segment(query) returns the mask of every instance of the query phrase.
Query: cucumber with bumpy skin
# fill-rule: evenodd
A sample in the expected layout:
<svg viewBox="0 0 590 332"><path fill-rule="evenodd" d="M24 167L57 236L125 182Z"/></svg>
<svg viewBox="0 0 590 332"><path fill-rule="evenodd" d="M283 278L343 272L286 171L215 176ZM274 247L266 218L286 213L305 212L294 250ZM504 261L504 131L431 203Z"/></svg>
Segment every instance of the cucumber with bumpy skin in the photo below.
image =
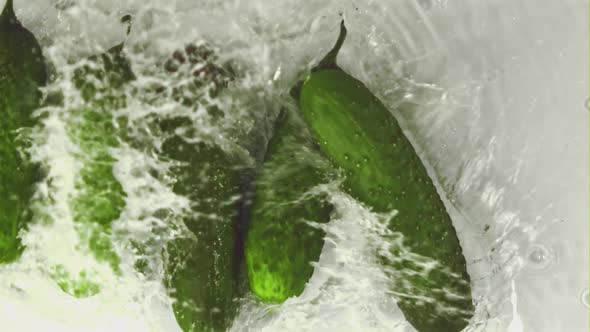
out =
<svg viewBox="0 0 590 332"><path fill-rule="evenodd" d="M470 281L461 247L448 213L425 167L393 116L363 83L349 75L336 65L336 57L345 39L346 29L342 21L340 36L334 48L293 92L295 96L299 95L299 103L306 122L324 154L345 173L344 188L349 194L378 213L386 213L396 209L399 213L389 221L388 228L402 236L402 246L394 245L381 257L392 277L391 289L408 321L420 332L455 332L464 328L473 314Z"/></svg>
<svg viewBox="0 0 590 332"><path fill-rule="evenodd" d="M175 300L173 307L177 322L185 332L223 331L228 328L237 310L239 290L240 259L236 252L236 234L235 225L240 187L240 171L232 166L238 164L219 147L205 143L189 143L180 137L176 136L166 140L162 148L166 156L182 163L172 168L176 182L173 187L175 193L187 197L191 202L190 210L183 219L187 229L179 236L168 243L167 277L166 286L173 291L172 296Z"/></svg>
<svg viewBox="0 0 590 332"><path fill-rule="evenodd" d="M112 247L111 234L112 223L119 217L125 206L125 192L112 171L117 160L112 154L112 150L119 147L122 133L117 127L113 112L126 106L125 87L135 78L130 65L123 51L123 42L102 54L89 57L84 64L74 70L73 82L83 101L81 107L71 110L67 119L67 130L70 137L81 151L75 155L81 165L80 172L76 177L75 184L76 191L70 200L74 221L78 223L81 235L95 257L99 260L109 263L114 271L119 271L120 259Z"/></svg>
<svg viewBox="0 0 590 332"><path fill-rule="evenodd" d="M66 129L69 137L78 148L74 155L80 167L74 179L75 190L69 198L69 203L76 228L79 234L83 248L89 250L97 261L107 263L116 274L120 274L120 258L114 249L112 239L112 223L117 220L125 207L126 194L114 173L114 167L117 160L112 151L119 147L121 139L125 134L115 123L114 111L126 107L126 88L135 77L123 50L125 44L121 43L101 54L91 56L74 69L72 82L80 96L80 102L68 108L65 115ZM83 270L74 275L61 264L53 268L53 278L66 293L79 298L88 297L100 292L100 285L94 281L94 270ZM48 97L47 103L62 106L63 98L56 90L54 98ZM121 23L129 23L131 16L124 16Z"/></svg>
<svg viewBox="0 0 590 332"><path fill-rule="evenodd" d="M19 134L22 129L34 126L35 122L32 116L33 111L39 107L41 93L38 88L46 84L47 72L41 49L33 34L24 28L15 16L12 0L8 0L0 16L0 263L5 263L13 261L19 257L23 248L18 236L20 231L25 228L31 219L30 201L34 192L35 184L40 178L40 172L37 165L30 162L25 141Z"/></svg>
<svg viewBox="0 0 590 332"><path fill-rule="evenodd" d="M316 186L329 181L335 173L329 162L320 154L298 113L287 111L275 130L275 133L269 144L262 170L257 179L245 250L250 290L263 302L280 303L290 297L300 295L313 272L312 262L317 262L323 246L325 233L320 229L309 224L309 222L324 223L329 221L332 208L325 195L310 192Z"/></svg>
<svg viewBox="0 0 590 332"><path fill-rule="evenodd" d="M67 129L70 136L82 153L76 155L82 166L75 182L76 191L71 200L74 220L81 226L81 234L85 237L91 251L98 260L108 262L114 271L118 271L120 259L112 248L111 237L112 222L118 218L125 206L125 192L112 171L116 160L111 151L119 146L119 138L122 134L115 125L113 112L126 106L125 86L134 79L129 63L123 52L123 43L102 54L90 57L88 63L74 70L73 84L79 91L84 104L78 109L71 110L67 122Z"/></svg>
<svg viewBox="0 0 590 332"><path fill-rule="evenodd" d="M226 151L199 130L199 123L186 113L186 116L168 116L157 120L160 134L165 138L158 153L173 165L166 176L173 179L172 189L175 193L188 199L190 203L189 209L182 216L183 225L176 236L167 243L166 276L165 284L173 299L173 310L179 326L186 332L219 332L227 330L237 312L242 286L242 254L239 249L239 231L237 227L244 174L249 174L249 162L236 146L236 151ZM207 97L216 98L233 78L230 73L217 64L214 54L205 46L188 45L184 51L177 50L171 59L164 64L165 71L170 75L175 75L181 83L173 87L167 97L195 111L202 107L207 109L209 119L223 119L224 113L210 105Z"/></svg>

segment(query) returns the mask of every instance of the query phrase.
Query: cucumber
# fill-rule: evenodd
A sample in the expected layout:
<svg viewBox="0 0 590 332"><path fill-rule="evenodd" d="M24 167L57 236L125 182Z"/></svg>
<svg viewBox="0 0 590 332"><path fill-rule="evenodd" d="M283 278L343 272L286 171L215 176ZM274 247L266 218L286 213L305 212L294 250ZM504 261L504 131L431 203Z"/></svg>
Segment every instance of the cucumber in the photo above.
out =
<svg viewBox="0 0 590 332"><path fill-rule="evenodd" d="M198 124L189 117L177 116L158 120L160 134L164 139L159 153L162 158L173 164L166 176L173 179L172 189L176 194L186 197L190 202L190 209L181 217L185 227L167 244L166 275L165 284L173 299L173 310L179 325L185 332L210 332L224 331L230 326L237 311L242 290L242 255L240 250L238 221L244 177L249 171L249 162L239 151L229 152L207 138L199 137ZM190 106L207 105L207 99L202 94L213 93L210 98L217 96L231 78L228 73L214 63L214 56L206 48L188 45L185 52L177 51L164 67L169 74L180 75L182 82L191 82L174 88L170 97L178 103ZM211 118L222 117L223 111L210 113ZM193 81L181 77L185 74L193 77Z"/></svg>
<svg viewBox="0 0 590 332"><path fill-rule="evenodd" d="M115 123L114 111L126 107L125 89L135 77L123 51L124 44L120 43L102 54L91 56L74 69L72 80L73 85L79 92L82 101L78 106L68 109L65 118L67 134L79 149L74 156L79 163L80 168L74 179L75 191L69 198L69 204L76 227L80 235L82 245L88 249L97 261L107 263L115 274L120 274L120 258L113 248L112 237L112 223L119 218L125 206L126 193L112 171L117 161L111 151L119 147L121 139L125 134ZM64 266L60 265L53 268L53 278L63 291L78 298L88 297L100 292L100 285L94 282L94 271L81 271L76 275L71 275ZM122 22L127 24L130 20L130 16L124 16ZM63 97L57 97L55 103L59 104L63 101Z"/></svg>
<svg viewBox="0 0 590 332"><path fill-rule="evenodd" d="M387 213L395 209L399 212L387 223L390 230L402 235L402 246L392 245L390 252L382 253L381 258L391 276L391 290L407 320L420 332L432 332L459 331L466 326L474 310L471 297L470 278L466 270L466 263L460 244L448 213L424 165L397 122L387 109L362 82L349 75L336 65L336 57L345 39L346 29L342 21L340 36L335 46L301 84L294 89L294 96L299 95L299 101L303 116L322 152L346 174L342 189L377 213ZM424 266L433 262L437 263L430 271Z"/></svg>
<svg viewBox="0 0 590 332"><path fill-rule="evenodd" d="M67 130L72 140L79 148L81 153L76 155L82 166L75 182L76 193L70 201L75 222L80 223L80 232L97 260L109 263L114 271L119 271L120 259L112 248L111 237L111 227L114 220L118 219L125 206L125 192L113 173L113 167L116 161L111 150L118 147L121 134L114 124L113 111L126 107L125 86L134 79L129 63L123 53L123 44L119 44L103 54L90 57L87 64L75 70L73 80L74 85L79 91L84 103L79 109L71 110L67 122Z"/></svg>
<svg viewBox="0 0 590 332"><path fill-rule="evenodd" d="M307 128L298 114L292 111L287 111L279 122L273 138L269 143L264 163L255 185L255 192L250 217L250 221L245 248L245 253L250 289L257 298L266 303L280 303L290 297L300 295L313 272L312 262L317 262L323 246L325 233L320 229L309 224L309 222L322 223L328 222L333 208L324 194L313 194L309 191L317 185L328 182L335 174L331 165L318 151Z"/></svg>
<svg viewBox="0 0 590 332"><path fill-rule="evenodd" d="M168 276L166 283L174 298L173 308L178 323L184 332L211 331L223 331L228 328L236 312L239 294L239 256L236 251L236 235L235 222L237 218L241 182L239 169L231 169L236 163L218 147L204 143L189 143L176 136L167 140L162 147L166 156L183 163L171 169L176 181L173 188L175 193L187 197L191 202L191 211L182 219L188 230L182 236L170 241L167 247L168 254L167 269Z"/></svg>
<svg viewBox="0 0 590 332"><path fill-rule="evenodd" d="M41 95L39 87L44 86L47 80L47 71L41 49L34 35L23 27L16 17L13 8L13 0L8 0L0 16L0 263L8 263L17 259L22 252L23 247L19 237L19 232L26 228L32 217L32 212L29 207L35 188L35 183L41 179L40 167L30 162L30 157L26 151L28 143L18 134L22 129L34 126L36 122L32 117L33 111L39 107Z"/></svg>

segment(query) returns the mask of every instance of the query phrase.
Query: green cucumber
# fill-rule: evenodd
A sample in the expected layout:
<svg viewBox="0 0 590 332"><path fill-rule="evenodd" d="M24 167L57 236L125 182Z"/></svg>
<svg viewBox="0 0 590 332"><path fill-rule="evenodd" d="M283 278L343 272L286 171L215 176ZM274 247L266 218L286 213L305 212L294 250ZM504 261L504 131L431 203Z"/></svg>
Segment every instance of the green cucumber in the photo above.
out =
<svg viewBox="0 0 590 332"><path fill-rule="evenodd" d="M120 259L114 250L111 239L112 231L112 222L118 219L125 206L126 193L112 171L117 159L112 154L112 150L120 146L121 131L116 127L113 111L126 107L125 87L135 78L130 65L123 52L122 43L102 54L89 57L84 64L74 70L73 83L82 98L82 107L70 110L66 122L67 133L80 150L75 156L81 166L75 180L75 193L69 198L74 220L77 224L82 240L88 247L97 260L108 263L115 272L119 272ZM84 296L93 295L93 292L75 292ZM87 288L96 291L97 287Z"/></svg>
<svg viewBox="0 0 590 332"><path fill-rule="evenodd" d="M25 228L32 218L32 213L29 207L35 188L35 184L41 176L38 166L30 162L30 157L26 151L28 143L18 134L22 129L34 126L36 122L32 117L33 111L39 107L41 95L39 87L44 86L47 80L47 71L41 49L34 35L23 27L15 16L12 0L8 0L0 16L0 263L7 263L16 260L22 252L23 248L19 238L19 232Z"/></svg>
<svg viewBox="0 0 590 332"><path fill-rule="evenodd" d="M300 295L313 272L312 262L317 262L323 246L325 233L320 229L309 224L309 222L322 223L328 222L333 207L324 195L309 192L315 187L330 180L335 174L331 165L318 151L309 132L297 112L287 111L281 120L269 144L262 169L255 183L255 192L250 217L250 221L245 248L245 253L250 290L263 302L280 303L290 297Z"/></svg>
<svg viewBox="0 0 590 332"><path fill-rule="evenodd" d="M183 235L169 242L167 248L168 253L166 286L172 290L174 312L178 323L184 332L224 331L228 328L237 310L239 293L239 256L236 252L236 237L235 222L238 216L238 209L241 179L239 169L231 169L236 163L219 147L203 143L189 143L180 137L176 136L165 141L162 148L166 156L183 163L171 169L176 181L173 187L174 192L189 198L192 208L182 220L187 228Z"/></svg>
<svg viewBox="0 0 590 332"><path fill-rule="evenodd" d="M382 253L382 258L392 276L392 291L407 320L420 332L432 332L458 331L464 328L473 314L470 281L461 247L448 213L424 165L394 117L363 83L349 75L336 65L336 57L345 39L346 29L342 22L340 35L334 48L294 91L294 95L299 95L299 102L304 118L321 150L335 165L344 171L346 178L343 183L344 190L377 213L387 213L395 209L399 212L388 222L389 229L403 236L402 247L393 245L390 252ZM424 270L424 263L438 263L431 271Z"/></svg>
<svg viewBox="0 0 590 332"><path fill-rule="evenodd" d="M236 315L243 286L240 281L242 257L240 251L238 223L244 174L248 173L248 161L239 153L228 152L207 138L199 138L198 125L189 117L181 116L159 119L159 130L164 139L159 153L164 159L173 164L169 171L168 177L173 179L173 191L189 200L190 208L182 217L184 226L167 245L166 274L165 284L173 299L173 310L179 325L184 332L214 332L227 330ZM203 94L213 91L220 93L231 77L213 62L214 57L206 48L188 45L185 52L179 51L175 52L172 59L163 66L169 74L192 76L194 81L186 79L187 84L174 88L170 97L178 103L196 108L200 105L209 106ZM210 117L222 116L223 112L219 113L210 113Z"/></svg>

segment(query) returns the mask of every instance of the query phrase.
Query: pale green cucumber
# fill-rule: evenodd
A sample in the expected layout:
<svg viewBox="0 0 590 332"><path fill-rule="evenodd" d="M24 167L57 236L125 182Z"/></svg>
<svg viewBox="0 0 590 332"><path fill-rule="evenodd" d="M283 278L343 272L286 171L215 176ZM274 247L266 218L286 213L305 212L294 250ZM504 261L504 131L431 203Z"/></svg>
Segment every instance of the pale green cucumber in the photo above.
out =
<svg viewBox="0 0 590 332"><path fill-rule="evenodd" d="M81 107L68 110L66 128L69 136L79 149L75 156L81 167L75 178L75 191L70 198L72 213L83 244L87 247L98 261L108 263L116 274L120 272L120 258L114 250L112 242L112 222L118 219L125 206L125 191L113 173L116 160L112 151L120 146L120 139L124 134L115 125L114 112L126 106L125 88L134 78L130 65L123 52L122 43L102 54L89 57L86 63L74 70L73 82L82 99ZM100 285L94 284L85 270L73 278L62 268L58 265L54 277L63 290L77 297L85 297L93 295L100 290Z"/></svg>

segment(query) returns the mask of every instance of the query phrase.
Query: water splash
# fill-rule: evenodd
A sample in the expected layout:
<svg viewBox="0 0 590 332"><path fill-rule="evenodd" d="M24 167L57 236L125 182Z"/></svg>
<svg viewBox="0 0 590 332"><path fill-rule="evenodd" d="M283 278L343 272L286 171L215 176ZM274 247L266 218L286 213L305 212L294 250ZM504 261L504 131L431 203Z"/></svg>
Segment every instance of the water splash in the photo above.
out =
<svg viewBox="0 0 590 332"><path fill-rule="evenodd" d="M302 71L318 61L330 46L342 13L351 32L349 47L342 50L341 65L364 82L394 111L445 193L467 258L478 310L469 331L504 331L512 324L513 295L528 305L517 307L524 330L551 331L586 327L587 307L562 312L571 298L579 304L580 289L587 286L587 277L577 271L588 262L575 248L587 248L587 238L580 238L579 226L587 217L587 164L586 113L582 107L587 96L586 81L580 66L587 63L587 53L576 48L587 40L582 28L587 4L570 1L540 7L533 1L476 4L464 2L366 1L351 3L328 1L313 3L266 1L203 1L197 6L188 1L128 1L124 3L90 0L76 2L39 0L30 3L17 2L16 10L23 23L39 35L46 54L59 73L70 71L86 55L99 53L120 42L126 28L116 23L121 15L132 12L136 26L129 39L129 55L138 79L135 87L142 92L155 82L173 90L183 83L154 74L153 64L162 63L175 49L202 39L214 44L221 61L238 59L245 73L244 88L232 98L219 101L228 121L212 124L205 108L195 112L171 99L150 107L143 98L132 98L126 107L113 113L114 119L126 119L131 135L144 139L144 144L157 147L161 140L148 125L151 118L173 114L190 116L202 138L210 139L229 149L253 130L260 130L259 142L268 137L275 109L266 110L265 102L249 108L265 110L251 115L245 106L259 98L247 98L253 91L276 104ZM22 238L27 250L19 262L0 268L0 316L6 325L24 330L101 331L122 329L132 331L170 331L178 329L170 308L172 302L162 284L162 263L159 250L175 233L174 218L187 208L188 200L173 193L165 175L170 165L135 145L125 143L111 153L116 160L114 174L126 193L125 208L113 226L114 247L121 259L122 275L113 274L108 264L97 262L89 251L79 250L80 241L68 203L80 166L73 154L77 146L68 135L62 107L49 107L38 111L43 123L36 131L35 158L49 167L47 181L41 184L36 194L41 202L39 220ZM411 330L384 290L387 277L373 259L372 248L382 242L373 237L379 218L337 191L330 191L341 212L327 227L327 245L305 294L278 307L263 306L247 299L232 331L273 329L365 331ZM91 280L103 286L98 294L86 299L76 299L63 292L52 278L51 266L66 266L72 275L95 270ZM68 80L58 80L53 88L65 92L66 101L75 90ZM533 245L540 244L550 252L541 263ZM549 280L558 280L558 291L551 293ZM142 274L135 267L138 262L146 268ZM547 269L534 267L552 261ZM544 315L535 314L536 302Z"/></svg>

